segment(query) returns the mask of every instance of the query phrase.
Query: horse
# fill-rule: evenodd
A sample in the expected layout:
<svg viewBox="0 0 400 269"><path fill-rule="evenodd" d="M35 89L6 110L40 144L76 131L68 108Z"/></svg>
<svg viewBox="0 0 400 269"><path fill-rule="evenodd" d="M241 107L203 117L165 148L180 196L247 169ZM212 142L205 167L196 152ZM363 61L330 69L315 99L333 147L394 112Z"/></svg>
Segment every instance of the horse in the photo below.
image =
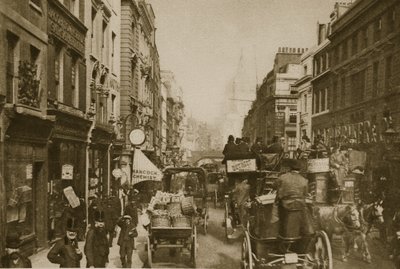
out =
<svg viewBox="0 0 400 269"><path fill-rule="evenodd" d="M364 223L366 227L365 235L368 235L371 229L374 225L379 227L383 225L384 224L383 209L384 211L383 204L383 200L379 200L375 202L368 205L362 206L360 210L362 222Z"/></svg>
<svg viewBox="0 0 400 269"><path fill-rule="evenodd" d="M316 214L321 229L325 230L331 241L334 234L340 236L342 240L341 257L345 263L350 253L350 248L357 244L362 253L363 260L368 263L371 263L371 258L365 234L362 229L362 221L360 212L356 206L352 205L341 205L318 207Z"/></svg>

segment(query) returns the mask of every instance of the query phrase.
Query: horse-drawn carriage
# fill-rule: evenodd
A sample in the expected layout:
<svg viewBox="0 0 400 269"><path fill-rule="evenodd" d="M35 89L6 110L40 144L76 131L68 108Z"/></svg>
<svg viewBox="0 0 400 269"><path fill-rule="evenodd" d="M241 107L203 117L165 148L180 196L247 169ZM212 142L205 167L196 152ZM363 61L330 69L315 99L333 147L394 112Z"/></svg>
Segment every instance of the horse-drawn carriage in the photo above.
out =
<svg viewBox="0 0 400 269"><path fill-rule="evenodd" d="M148 266L151 268L154 254L156 250L161 248L180 249L180 250L187 249L190 254L190 260L193 267L196 267L197 245L197 226L201 225L205 234L207 233L208 221L207 192L207 173L204 169L196 167L182 167L180 168L168 168L164 170L164 176L162 182L162 190L165 192L160 192L161 201L167 199L166 206L169 210L168 215L164 214L152 215L150 225L148 231L147 247L148 257ZM153 208L153 213L157 210Z"/></svg>
<svg viewBox="0 0 400 269"><path fill-rule="evenodd" d="M326 233L320 229L304 236L301 231L299 234L288 234L282 235L280 232L280 225L286 225L278 220L282 215L278 212L278 208L276 202L276 181L280 173L285 171L285 167L282 154L274 157L270 156L263 159L269 161L269 165L260 165L260 159L250 155L243 159L237 158L233 160L227 160L227 176L239 181L246 179L249 187L245 196L249 199L244 203L233 198L232 191L226 195L225 212L225 226L227 238L230 238L229 227L231 223L233 228L240 226L244 228L244 234L242 246L241 268L332 268L332 253L329 239ZM259 170L258 167L266 167L271 168L275 171ZM312 208L312 200L309 201L308 207ZM242 184L239 182L236 186L236 188Z"/></svg>
<svg viewBox="0 0 400 269"><path fill-rule="evenodd" d="M362 252L362 259L370 264L371 258L366 237L374 224L383 224L382 205L382 201L377 201L367 205L363 204L360 197L359 190L363 180L364 174L363 169L359 166L351 165L351 156L356 154L361 155L361 153L354 151L350 154L350 164L333 166L333 161L327 158L308 159L307 171L306 176L309 181L309 188L311 191L314 202L314 214L318 229L325 231L331 241L334 235L342 237L342 243L341 256L343 261L347 261L350 250L356 244Z"/></svg>

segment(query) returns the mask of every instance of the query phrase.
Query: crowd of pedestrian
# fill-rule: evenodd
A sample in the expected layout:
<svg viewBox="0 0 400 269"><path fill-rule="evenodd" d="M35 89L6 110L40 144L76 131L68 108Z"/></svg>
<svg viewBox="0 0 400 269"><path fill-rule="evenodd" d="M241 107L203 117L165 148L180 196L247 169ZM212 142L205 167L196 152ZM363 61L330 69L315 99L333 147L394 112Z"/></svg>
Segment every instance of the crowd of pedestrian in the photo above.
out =
<svg viewBox="0 0 400 269"><path fill-rule="evenodd" d="M110 249L113 245L113 240L117 234L117 225L119 228L119 235L117 243L120 248L121 267L126 268L130 268L132 264L132 255L135 248L135 237L139 236L136 229L138 222L138 208L134 199L138 192L137 190L132 190L129 201L124 207L124 211L121 216L121 203L118 197L112 196L101 198L99 194L93 195L90 200L88 222L88 232L84 235L85 241L83 252L79 247L78 243L81 231L82 221L80 214L74 214L79 211L70 209L65 211L63 215L65 222L64 228L65 232L62 238L56 240L47 255L48 260L52 263L59 265L60 268L80 268L84 252L86 259L86 268L102 268L107 267L109 260ZM20 252L20 235L17 233L9 233L6 238L6 254L1 259L0 268L32 268L31 260Z"/></svg>

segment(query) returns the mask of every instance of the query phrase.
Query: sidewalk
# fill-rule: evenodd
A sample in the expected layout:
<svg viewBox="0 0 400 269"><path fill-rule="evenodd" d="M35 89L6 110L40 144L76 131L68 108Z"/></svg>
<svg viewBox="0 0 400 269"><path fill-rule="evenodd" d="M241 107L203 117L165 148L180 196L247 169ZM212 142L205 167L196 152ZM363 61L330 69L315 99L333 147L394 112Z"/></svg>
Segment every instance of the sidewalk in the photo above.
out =
<svg viewBox="0 0 400 269"><path fill-rule="evenodd" d="M147 232L139 222L137 229L139 235L135 240L137 250L134 250L132 257L132 268L143 268L144 261L141 260L145 257L139 257L139 249L145 248L143 247L147 239ZM37 253L30 256L33 268L59 268L59 265L57 264L50 263L47 258L47 254L51 248L45 248ZM113 246L110 248L109 261L107 268L122 268L119 253L119 246L117 245L118 233L117 236L113 241ZM83 257L80 263L81 268L86 268L86 258L84 254L84 246L85 242L79 242L79 247L83 254Z"/></svg>

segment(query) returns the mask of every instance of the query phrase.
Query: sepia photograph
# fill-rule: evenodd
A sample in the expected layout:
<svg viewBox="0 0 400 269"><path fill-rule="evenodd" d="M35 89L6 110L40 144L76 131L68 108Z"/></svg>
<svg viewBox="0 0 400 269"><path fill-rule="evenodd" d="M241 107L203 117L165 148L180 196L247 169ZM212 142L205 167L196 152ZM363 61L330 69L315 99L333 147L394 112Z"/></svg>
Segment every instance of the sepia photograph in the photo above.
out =
<svg viewBox="0 0 400 269"><path fill-rule="evenodd" d="M400 269L400 117L400 0L0 0L0 268L179 268L226 269Z"/></svg>

